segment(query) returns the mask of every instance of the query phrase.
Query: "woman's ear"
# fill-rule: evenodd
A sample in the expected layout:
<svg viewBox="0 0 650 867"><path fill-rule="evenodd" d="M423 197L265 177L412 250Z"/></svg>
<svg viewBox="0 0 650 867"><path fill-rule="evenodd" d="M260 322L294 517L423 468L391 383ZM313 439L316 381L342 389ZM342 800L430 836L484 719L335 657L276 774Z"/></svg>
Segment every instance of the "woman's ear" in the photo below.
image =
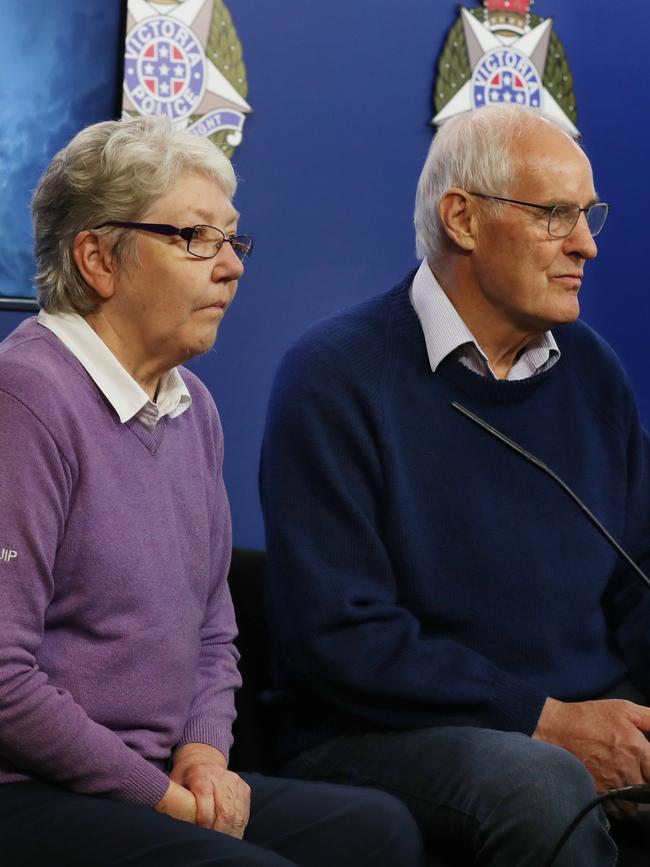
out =
<svg viewBox="0 0 650 867"><path fill-rule="evenodd" d="M77 234L73 243L73 257L79 271L86 282L103 299L109 299L113 294L115 286L115 265L113 261L113 249L106 236L99 235L91 230L84 230Z"/></svg>

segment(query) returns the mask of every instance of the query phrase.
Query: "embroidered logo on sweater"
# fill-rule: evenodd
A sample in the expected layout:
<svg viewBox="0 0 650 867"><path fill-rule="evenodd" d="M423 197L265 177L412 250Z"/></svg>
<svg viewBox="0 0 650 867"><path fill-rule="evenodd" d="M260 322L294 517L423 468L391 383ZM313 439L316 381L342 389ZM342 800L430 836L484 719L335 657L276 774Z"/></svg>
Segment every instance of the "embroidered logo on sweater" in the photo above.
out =
<svg viewBox="0 0 650 867"><path fill-rule="evenodd" d="M572 80L562 43L552 29L552 20L529 12L534 0L483 0L483 5L461 10L447 37L439 60L433 100L436 113L431 122L439 126L452 116L489 104L510 103L539 109L575 135L579 132L575 125L577 115Z"/></svg>
<svg viewBox="0 0 650 867"><path fill-rule="evenodd" d="M167 117L180 127L198 135L207 136L230 157L241 141L245 116L252 110L245 98L248 88L241 46L230 14L223 0L129 0L127 7L127 29L125 49L123 109L125 113Z"/></svg>
<svg viewBox="0 0 650 867"><path fill-rule="evenodd" d="M6 562L8 563L17 558L17 551L13 549L4 547L0 551L0 562Z"/></svg>

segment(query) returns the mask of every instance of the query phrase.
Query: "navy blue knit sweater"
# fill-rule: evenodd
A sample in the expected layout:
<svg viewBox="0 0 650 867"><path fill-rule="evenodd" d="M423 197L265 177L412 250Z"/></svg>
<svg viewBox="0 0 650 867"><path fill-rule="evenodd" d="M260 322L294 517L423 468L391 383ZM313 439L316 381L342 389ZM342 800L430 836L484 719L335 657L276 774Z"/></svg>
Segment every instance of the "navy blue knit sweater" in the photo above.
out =
<svg viewBox="0 0 650 867"><path fill-rule="evenodd" d="M272 391L262 458L261 485L269 557L268 610L278 684L291 698L290 749L297 750L343 730L416 728L434 725L473 725L532 733L547 695L568 701L595 697L628 675L650 696L650 593L630 572L558 485L450 407L457 400L548 463L572 487L629 553L647 568L650 556L650 454L628 381L613 351L585 325L578 322L555 331L562 358L549 371L522 381L498 381L480 377L453 360L445 360L434 375L430 369L420 323L409 301L410 280L317 326L286 355Z"/></svg>

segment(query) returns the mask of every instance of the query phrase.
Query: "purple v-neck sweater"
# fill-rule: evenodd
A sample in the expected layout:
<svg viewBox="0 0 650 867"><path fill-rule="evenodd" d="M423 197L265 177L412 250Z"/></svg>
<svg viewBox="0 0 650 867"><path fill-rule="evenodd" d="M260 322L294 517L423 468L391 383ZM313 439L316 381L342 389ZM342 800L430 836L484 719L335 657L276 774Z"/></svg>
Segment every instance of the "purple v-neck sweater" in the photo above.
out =
<svg viewBox="0 0 650 867"><path fill-rule="evenodd" d="M30 318L0 344L0 783L35 778L52 781L81 793L103 793L118 799L154 806L169 785L165 770L172 749L187 742L203 742L228 753L234 716L234 692L239 684L233 610L226 579L231 547L230 514L222 477L223 442L219 418L209 393L192 373L181 371L193 399L191 408L175 419L162 419L152 435L136 421L123 424L80 364L54 334Z"/></svg>

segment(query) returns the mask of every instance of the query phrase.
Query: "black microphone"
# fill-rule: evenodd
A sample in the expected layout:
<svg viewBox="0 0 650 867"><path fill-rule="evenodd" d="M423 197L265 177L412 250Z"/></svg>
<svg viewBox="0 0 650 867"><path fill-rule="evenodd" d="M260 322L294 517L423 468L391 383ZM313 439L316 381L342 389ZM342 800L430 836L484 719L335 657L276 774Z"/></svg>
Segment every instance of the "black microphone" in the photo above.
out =
<svg viewBox="0 0 650 867"><path fill-rule="evenodd" d="M611 535L571 488L549 467L537 457L509 438L500 431L454 400L451 406L478 426L553 479L578 506L588 519L592 523L615 550L636 573L650 589L650 580L643 571ZM613 789L599 796L583 808L569 825L555 847L544 867L551 867L565 842L578 824L591 809L602 802L612 800L621 800L638 803L650 803L650 784L642 784Z"/></svg>
<svg viewBox="0 0 650 867"><path fill-rule="evenodd" d="M650 803L650 784L641 784L628 786L617 789L608 790L606 794L608 800L623 800L631 802L645 804Z"/></svg>

